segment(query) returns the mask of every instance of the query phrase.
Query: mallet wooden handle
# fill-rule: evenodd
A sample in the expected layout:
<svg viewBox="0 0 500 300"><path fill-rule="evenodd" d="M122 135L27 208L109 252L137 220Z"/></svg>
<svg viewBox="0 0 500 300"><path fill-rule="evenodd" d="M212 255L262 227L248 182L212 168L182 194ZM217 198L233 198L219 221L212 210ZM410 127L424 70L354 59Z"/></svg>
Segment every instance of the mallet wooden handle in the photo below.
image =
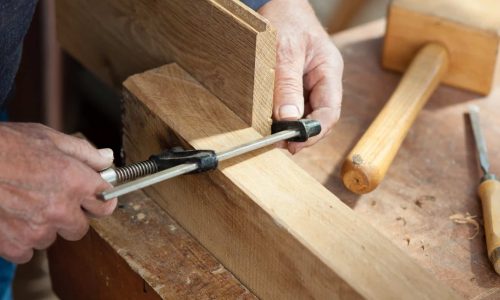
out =
<svg viewBox="0 0 500 300"><path fill-rule="evenodd" d="M447 70L449 58L447 50L439 44L432 43L423 47L417 54L408 68L394 93L376 118L346 159L342 168L342 176L344 184L348 189L358 194L368 193L377 187L385 175L409 129L419 113L428 100L430 96L437 87Z"/></svg>
<svg viewBox="0 0 500 300"><path fill-rule="evenodd" d="M480 184L478 192L482 203L484 225L487 247L487 253L496 271L500 276L500 182L496 180L486 180Z"/></svg>

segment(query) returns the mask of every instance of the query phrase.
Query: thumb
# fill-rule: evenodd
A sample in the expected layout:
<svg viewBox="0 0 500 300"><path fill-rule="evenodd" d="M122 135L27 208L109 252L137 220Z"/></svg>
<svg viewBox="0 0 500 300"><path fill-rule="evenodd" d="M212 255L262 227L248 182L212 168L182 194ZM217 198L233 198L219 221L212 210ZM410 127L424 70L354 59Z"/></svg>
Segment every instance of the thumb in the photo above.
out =
<svg viewBox="0 0 500 300"><path fill-rule="evenodd" d="M278 55L274 95L273 113L275 120L295 120L301 118L304 113L303 75L304 58L300 56L290 57L280 57L282 55ZM291 55L289 53L283 55Z"/></svg>
<svg viewBox="0 0 500 300"><path fill-rule="evenodd" d="M63 134L58 134L52 139L57 148L66 154L75 158L86 164L90 167L97 171L105 169L111 166L113 162L114 156L112 150L108 148L102 149L97 149L93 146L87 141L83 139Z"/></svg>

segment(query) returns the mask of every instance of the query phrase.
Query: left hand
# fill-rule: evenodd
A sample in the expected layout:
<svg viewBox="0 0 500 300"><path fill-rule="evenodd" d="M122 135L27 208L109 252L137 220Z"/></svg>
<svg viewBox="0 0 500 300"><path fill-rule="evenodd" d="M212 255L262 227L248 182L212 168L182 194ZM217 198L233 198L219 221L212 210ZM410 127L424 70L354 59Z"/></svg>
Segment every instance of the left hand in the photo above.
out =
<svg viewBox="0 0 500 300"><path fill-rule="evenodd" d="M304 0L272 0L258 10L261 15L268 19L277 30L278 39L277 52L277 59L273 113L274 118L278 120L295 120L305 116L320 121L322 128L321 134L304 143L288 143L287 148L293 155L305 147L312 145L329 133L340 117L342 94L342 84L343 60L338 50L330 40L328 34L321 25L308 1Z"/></svg>
<svg viewBox="0 0 500 300"><path fill-rule="evenodd" d="M40 124L11 123L0 122L0 256L15 263L25 263L31 259L34 249L44 249L50 246L58 235L68 240L78 240L84 236L89 226L89 217L103 217L111 214L117 205L117 199L103 203L95 195L111 186L96 172L110 166L113 161L113 152L109 149L98 150L82 139L66 135Z"/></svg>

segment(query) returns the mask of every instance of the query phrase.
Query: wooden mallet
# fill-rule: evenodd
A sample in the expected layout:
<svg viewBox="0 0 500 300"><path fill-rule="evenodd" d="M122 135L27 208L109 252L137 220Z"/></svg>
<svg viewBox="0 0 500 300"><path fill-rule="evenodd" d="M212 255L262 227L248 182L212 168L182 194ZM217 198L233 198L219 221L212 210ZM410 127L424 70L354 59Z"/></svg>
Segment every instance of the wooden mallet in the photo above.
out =
<svg viewBox="0 0 500 300"><path fill-rule="evenodd" d="M346 159L342 168L342 178L345 186L354 193L363 194L374 190L382 180L416 117L441 82L457 87L487 95L491 90L499 45L500 11L500 0L394 0L390 6L383 55L383 66L392 70L405 71L403 78L387 103Z"/></svg>

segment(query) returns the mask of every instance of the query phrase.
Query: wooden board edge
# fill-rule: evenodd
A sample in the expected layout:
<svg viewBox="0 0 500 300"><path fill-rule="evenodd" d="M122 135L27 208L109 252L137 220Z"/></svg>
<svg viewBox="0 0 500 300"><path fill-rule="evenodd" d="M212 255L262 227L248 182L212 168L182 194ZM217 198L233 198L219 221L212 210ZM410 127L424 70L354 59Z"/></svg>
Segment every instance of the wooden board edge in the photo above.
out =
<svg viewBox="0 0 500 300"><path fill-rule="evenodd" d="M300 290L279 289L279 285L274 285L275 291L261 288L275 278L265 278L264 282L255 282L257 270L253 269L259 262L254 260L241 266L233 264L239 259L226 256L232 252L220 247L232 228L223 224L229 216L219 214L220 210L209 206L218 205L216 199L224 199L230 202L244 212L240 217L238 230L251 230L247 237L258 238L271 252L278 251L279 255L268 254L274 266L268 271L275 271L280 262L278 257L286 261L279 273L298 277L295 286L303 288L301 295L330 295L341 292L338 296L354 297L360 294L365 297L375 299L396 298L404 293L410 298L430 298L453 299L458 298L456 293L438 283L409 257L372 227L360 219L349 208L277 150L247 156L247 160L207 175L200 175L175 179L148 190L156 201L169 212L208 249L225 264L243 282L261 297L276 297L282 293L290 292L295 296L299 295ZM134 134L129 127L135 124L125 122L129 134L124 140L124 148L131 159L139 159L150 151L158 151L166 139L183 140L182 128L168 120L175 115L157 117L158 107L146 105L136 98L146 97L150 92L159 97L169 97L158 90L146 91L140 87L140 75L125 81L126 114L124 120L148 119L148 129L140 128L140 136ZM250 178L258 178L259 184L265 186L288 187L284 193L296 201L295 207L306 205L309 218L299 228L294 225L300 214L290 219L290 207L282 207L283 211L276 210L261 192L247 183ZM258 167L259 164L268 165L275 164L285 168L271 176ZM298 255L308 264L302 265L296 260L285 259L285 255ZM212 231L206 231L207 225L204 221L211 225L214 231L222 230L223 238L217 238ZM205 192L189 200L194 187L202 187ZM257 229L262 223L253 223L257 213L268 229ZM151 71L152 76L174 67L170 66ZM210 138L206 137L191 144L197 148ZM212 107L217 105L217 98L206 96ZM201 215L196 215L192 210L199 209L196 205L203 205ZM256 244L247 244L240 248L236 245L237 249L255 248ZM306 278L318 285L305 288L309 283L302 281ZM297 178L291 182L285 174L294 174ZM250 177L242 177L242 170L250 171ZM317 234L324 236L316 243L312 242ZM162 86L166 87L168 81L162 75ZM219 197L203 198L216 193L221 193ZM203 220L205 215L215 214L208 220ZM312 196L304 192L306 184ZM285 239L283 243L276 243L279 237ZM304 197L307 202L300 204L300 197ZM127 116L128 111L140 114ZM174 133L168 127L180 130ZM175 197L174 191L180 199L167 199ZM142 139L150 144L138 143ZM346 291L344 282L350 287ZM188 79L190 87L193 80ZM259 136L254 132L251 137ZM241 239L231 236L242 243ZM234 191L224 196L229 190ZM259 251L259 256L265 252Z"/></svg>

